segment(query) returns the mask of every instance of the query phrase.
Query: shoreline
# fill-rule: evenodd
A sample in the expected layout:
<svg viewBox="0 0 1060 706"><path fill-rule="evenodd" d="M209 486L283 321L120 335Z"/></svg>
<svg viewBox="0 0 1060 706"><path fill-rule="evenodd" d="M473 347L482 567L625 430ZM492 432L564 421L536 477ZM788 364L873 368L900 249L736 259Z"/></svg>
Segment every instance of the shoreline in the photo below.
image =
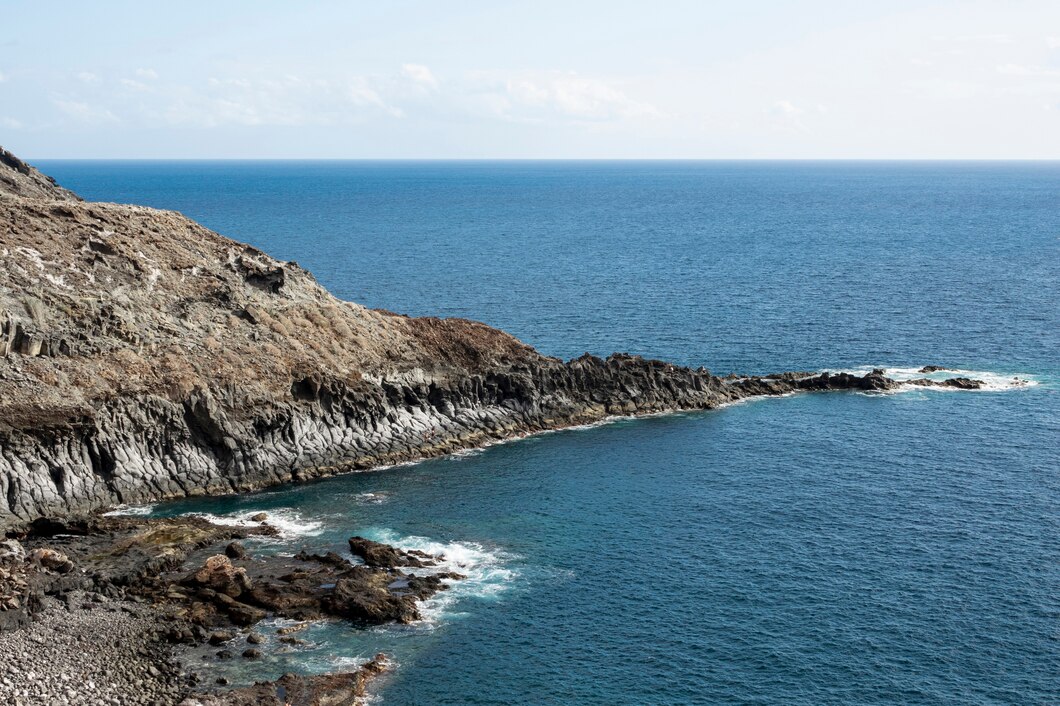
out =
<svg viewBox="0 0 1060 706"><path fill-rule="evenodd" d="M0 669L0 702L16 704L176 704L213 706L287 702L283 693L304 695L307 703L359 703L372 679L393 667L382 653L346 670L322 675L271 675L273 681L231 686L224 677L207 684L196 665L203 659L253 661L303 645L298 633L317 619L347 620L351 627L419 621L419 604L463 577L441 567L441 557L356 538L349 543L360 564L334 554L282 556L249 553L239 540L278 534L264 514L254 528L234 528L195 518L97 518L37 525L35 533L4 541L0 550L0 627L10 623L11 629L0 631L0 651L6 662ZM275 618L287 619L275 629Z"/></svg>
<svg viewBox="0 0 1060 706"><path fill-rule="evenodd" d="M319 469L308 469L300 477L254 488L234 490L228 492L172 495L134 504L122 504L94 509L92 513L104 516L139 516L136 512L122 512L122 508L134 509L148 507L184 499L233 497L282 487L300 485L356 473L376 473L433 460L473 454L486 449L548 434L591 429L621 422L684 414L714 412L744 404L771 399L779 399L817 392L831 392L835 390L793 390L752 395L719 403L715 406L698 408L681 408L607 415L592 421L577 421L539 429L521 431L490 438L483 442L469 442L456 448L427 449L423 454L403 460L364 467L327 467ZM896 394L918 390L958 392L1003 392L1034 387L1040 384L1033 376L1024 373L1022 377L1014 375L1009 387L997 387L978 379L970 380L979 387L969 387L947 384L953 378L937 381L924 378L906 379L886 378L895 385L887 389L872 389L867 391L845 388L838 390L873 395ZM856 369L833 370L827 369L817 373L807 373L807 380L823 374L861 376L872 374ZM739 382L767 380L773 376L749 376L739 378ZM983 375L985 371L975 371L941 368L935 372L946 371ZM883 370L885 374L891 369L862 367L867 370Z"/></svg>
<svg viewBox="0 0 1060 706"><path fill-rule="evenodd" d="M124 505L139 505L191 497L223 496L420 461L574 427L606 423L610 420L695 411L709 411L747 400L809 392L854 391L878 393L913 387L965 390L982 390L984 382L967 378L893 380L879 368L860 376L847 373L782 373L766 376L717 378L704 370L692 370L631 356L616 355L604 360L588 355L565 364L550 364L540 370L495 376L489 383L498 392L484 392L481 376L426 384L408 380L399 387L386 387L386 397L399 396L403 404L371 402L361 392L337 407L333 400L337 392L318 391L312 407L242 451L232 436L192 434L165 443L170 461L155 456L159 442L154 438L168 430L143 426L139 411L127 408L107 424L121 430L122 447L110 449L111 459L126 458L132 470L125 491L118 491L114 470L101 469L91 447L75 462L72 452L85 444L76 429L47 427L22 435L10 447L28 466L38 458L41 465L80 464L90 478L106 478L105 485L76 484L87 497L68 492L50 512L38 500L31 514L20 519L0 517L0 529L8 531L26 526L35 517L72 516ZM210 455L213 482L188 485L170 458ZM279 454L296 459L289 470L269 462ZM61 458L52 457L56 446L64 451ZM338 456L338 462L313 461ZM85 458L92 459L92 467L84 467ZM73 470L64 467L60 479ZM459 407L446 398L452 394Z"/></svg>
<svg viewBox="0 0 1060 706"><path fill-rule="evenodd" d="M125 538L111 554L120 565L128 554L133 564L117 571L105 561L101 575L99 565L81 565L88 555L85 551L73 562L82 575L91 574L90 586L66 580L69 574L58 574L25 628L0 635L0 651L8 649L5 643L24 646L26 640L47 642L61 624L75 627L62 635L77 644L87 632L135 635L129 642L138 649L130 656L121 642L108 640L96 644L105 664L129 662L132 674L144 675L130 683L122 677L111 681L90 662L80 666L68 645L58 644L52 652L64 654L64 663L76 665L102 696L98 699L74 699L81 703L108 703L106 693L125 692L123 703L177 703L215 705L240 703L244 688L216 691L224 684L208 685L195 682L194 668L179 659L180 645L220 644L217 659L241 659L226 644L236 637L218 636L215 629L185 629L174 634L173 623L187 620L168 603L184 589L173 590L179 573L187 573L187 562L200 560L205 553L222 558L229 550L222 545L242 537L276 534L278 530L263 519L238 525L218 524L193 515L158 518L98 511L91 517L67 527L59 518L36 523L37 531L28 533L29 547L63 550L83 543L99 556L98 537L117 528L140 538L139 528L165 528L161 552L143 554L145 547ZM679 409L641 414L613 415L588 424L570 424L513 435L450 453L457 453L513 442L535 435L604 425L622 420L676 414L688 411ZM16 699L41 694L71 699L61 687L60 682L28 685L20 691L0 683L0 695ZM202 594L191 594L175 600L197 600L204 595L236 616L248 612L249 630L267 614L253 605L233 608L230 598L210 597L212 590ZM48 665L35 657L18 665L23 672L37 672ZM776 394L748 395L729 404L795 394L800 390L791 390ZM391 560L400 564L402 551L392 548ZM239 627L239 641L250 641L250 633ZM348 674L363 689L368 681ZM913 386L895 383L886 392ZM302 561L336 561L310 557ZM15 654L23 655L27 650L14 647ZM944 389L976 389L962 385ZM250 643L244 653L256 649ZM372 469L380 472L393 466ZM176 532L176 546L170 541ZM108 622L104 616L117 615Z"/></svg>

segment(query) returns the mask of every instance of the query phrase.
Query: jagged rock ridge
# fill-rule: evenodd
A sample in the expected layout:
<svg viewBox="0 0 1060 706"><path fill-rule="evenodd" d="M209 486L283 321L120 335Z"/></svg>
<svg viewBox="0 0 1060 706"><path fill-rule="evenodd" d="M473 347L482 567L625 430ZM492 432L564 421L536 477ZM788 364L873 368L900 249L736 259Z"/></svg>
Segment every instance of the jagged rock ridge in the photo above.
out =
<svg viewBox="0 0 1060 706"><path fill-rule="evenodd" d="M567 363L543 355L504 332L464 319L410 318L337 300L296 263L278 261L252 247L226 239L179 214L137 206L84 202L6 151L0 150L0 527L24 523L38 517L186 495L233 492L444 453L519 434L601 419L609 415L711 408L746 396L818 389L884 389L897 384L880 374L721 379L709 373L622 354L602 359L587 355Z"/></svg>

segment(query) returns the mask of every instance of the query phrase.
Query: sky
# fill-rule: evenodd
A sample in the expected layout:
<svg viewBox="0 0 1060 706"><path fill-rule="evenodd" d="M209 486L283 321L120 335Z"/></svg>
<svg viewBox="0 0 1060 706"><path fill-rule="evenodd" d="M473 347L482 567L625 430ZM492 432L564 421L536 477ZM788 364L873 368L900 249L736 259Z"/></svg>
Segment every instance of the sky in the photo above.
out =
<svg viewBox="0 0 1060 706"><path fill-rule="evenodd" d="M422 2L409 0L360 1L184 0L177 2L0 0L0 144L25 158L272 158L463 159L523 158L618 159L1060 159L1060 0L960 1L710 0L571 0Z"/></svg>

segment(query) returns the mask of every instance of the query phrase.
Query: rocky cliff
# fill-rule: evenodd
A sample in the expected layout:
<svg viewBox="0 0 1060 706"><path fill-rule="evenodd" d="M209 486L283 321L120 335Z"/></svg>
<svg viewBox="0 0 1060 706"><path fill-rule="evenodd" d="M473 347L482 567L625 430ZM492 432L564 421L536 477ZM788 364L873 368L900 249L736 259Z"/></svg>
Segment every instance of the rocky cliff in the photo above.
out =
<svg viewBox="0 0 1060 706"><path fill-rule="evenodd" d="M602 419L609 415L711 408L746 396L818 389L883 389L897 384L882 375L784 375L767 378L721 379L707 372L624 355L602 359L586 355L566 363L539 353L509 335L479 323L458 319L410 318L337 300L296 263L278 261L254 248L225 238L177 213L127 205L85 202L0 148L0 528L46 516L185 495L232 492L443 453L533 431Z"/></svg>

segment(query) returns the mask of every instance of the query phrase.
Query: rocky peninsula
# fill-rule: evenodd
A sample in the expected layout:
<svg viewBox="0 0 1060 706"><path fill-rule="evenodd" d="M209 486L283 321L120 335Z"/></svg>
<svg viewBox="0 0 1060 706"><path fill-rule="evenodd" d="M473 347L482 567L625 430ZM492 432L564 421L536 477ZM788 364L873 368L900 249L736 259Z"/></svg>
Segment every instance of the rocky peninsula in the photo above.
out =
<svg viewBox="0 0 1060 706"><path fill-rule="evenodd" d="M502 331L464 319L413 318L337 300L300 267L219 235L177 213L137 206L86 202L0 147L0 527L10 539L0 556L0 651L8 660L0 694L7 702L172 703L184 698L203 703L355 703L369 679L386 669L382 656L350 674L311 678L292 676L248 689L209 694L171 660L172 644L214 644L220 659L256 657L255 626L267 617L343 619L356 624L416 621L418 602L462 577L432 569L437 560L351 537L352 562L337 555L302 555L283 561L249 555L238 540L272 531L266 519L254 528L221 527L189 518L168 521L99 517L105 508L186 496L233 493L439 455L541 431L628 415L710 409L751 397L834 390L885 391L914 383L976 390L982 383L965 378L896 382L881 369L862 376L840 373L783 373L766 376L725 376L625 354L562 361L542 354ZM72 664L67 680L38 679L43 664ZM108 648L88 653L82 646L102 635ZM47 637L66 625L62 641ZM33 647L47 642L54 654Z"/></svg>

